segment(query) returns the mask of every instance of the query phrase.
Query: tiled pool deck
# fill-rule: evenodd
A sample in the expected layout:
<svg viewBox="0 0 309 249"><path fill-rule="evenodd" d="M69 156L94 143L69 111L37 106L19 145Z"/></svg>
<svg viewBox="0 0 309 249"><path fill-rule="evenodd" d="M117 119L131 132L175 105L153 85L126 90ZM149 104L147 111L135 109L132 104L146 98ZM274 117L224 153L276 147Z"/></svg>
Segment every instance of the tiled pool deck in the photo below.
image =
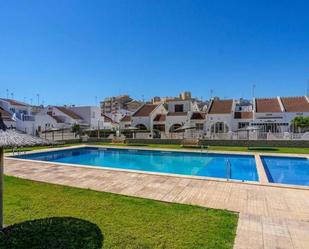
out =
<svg viewBox="0 0 309 249"><path fill-rule="evenodd" d="M198 205L206 207L231 210L240 213L239 220L234 248L242 249L247 248L278 248L309 249L309 189L279 187L268 185L267 178L263 179L264 170L257 165L261 184L252 184L232 182L196 179L192 178L130 172L118 170L99 169L88 167L74 167L50 163L34 162L5 158L5 174L32 180L97 190L164 201ZM260 159L258 154L255 153L258 164Z"/></svg>

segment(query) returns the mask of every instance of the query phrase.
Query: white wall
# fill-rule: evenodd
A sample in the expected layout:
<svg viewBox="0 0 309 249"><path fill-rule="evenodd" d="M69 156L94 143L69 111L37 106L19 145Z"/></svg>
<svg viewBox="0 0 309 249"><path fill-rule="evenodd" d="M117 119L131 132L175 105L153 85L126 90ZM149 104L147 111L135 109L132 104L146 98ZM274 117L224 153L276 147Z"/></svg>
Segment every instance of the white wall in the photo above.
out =
<svg viewBox="0 0 309 249"><path fill-rule="evenodd" d="M132 120L132 126L134 127L140 124L142 124L146 126L147 130L150 130L151 126L150 118L149 116L143 117L134 117L133 115Z"/></svg>
<svg viewBox="0 0 309 249"><path fill-rule="evenodd" d="M65 123L59 123L49 115L44 112L41 112L36 115L35 116L35 129L38 130L39 130L39 127L41 127L41 131L49 130L52 128L59 128L57 129L65 128L69 128L69 126L64 124Z"/></svg>
<svg viewBox="0 0 309 249"><path fill-rule="evenodd" d="M204 128L207 133L210 133L211 131L211 126L216 123L218 122L222 122L226 124L228 127L229 131L231 131L232 127L233 114L231 113L227 114L208 114L206 118Z"/></svg>
<svg viewBox="0 0 309 249"><path fill-rule="evenodd" d="M73 112L77 114L89 125L91 129L98 129L99 126L102 130L104 125L103 122L103 118L101 115L101 110L99 107L93 106L82 106L78 107L70 107L69 109L73 111Z"/></svg>
<svg viewBox="0 0 309 249"><path fill-rule="evenodd" d="M131 121L121 121L119 124L120 129L122 129L122 130L126 128L126 127L130 127L131 125Z"/></svg>
<svg viewBox="0 0 309 249"><path fill-rule="evenodd" d="M198 107L197 104L196 104L189 100L183 101L179 100L181 101L176 101L168 102L168 112L175 112L175 105L183 105L183 111L185 112L194 111L198 111Z"/></svg>
<svg viewBox="0 0 309 249"><path fill-rule="evenodd" d="M16 122L14 121L8 121L4 120L4 122L8 129L9 128L16 128Z"/></svg>
<svg viewBox="0 0 309 249"><path fill-rule="evenodd" d="M167 114L167 112L163 105L161 104L156 107L156 109L148 116L144 117L140 117L132 116L132 126L134 127L140 124L142 124L146 126L147 130L153 131L153 119L154 119L156 115L161 114Z"/></svg>
<svg viewBox="0 0 309 249"><path fill-rule="evenodd" d="M188 115L182 116L169 116L167 115L165 125L166 123L166 130L167 134L169 132L171 127L175 124L180 124L182 126L186 124L189 124L189 120Z"/></svg>
<svg viewBox="0 0 309 249"><path fill-rule="evenodd" d="M65 123L68 124L72 125L77 123L77 120L74 119L70 117L64 113L59 110L58 108L54 107L50 107L50 108L52 112L53 116L57 116L61 117L62 121L63 119Z"/></svg>

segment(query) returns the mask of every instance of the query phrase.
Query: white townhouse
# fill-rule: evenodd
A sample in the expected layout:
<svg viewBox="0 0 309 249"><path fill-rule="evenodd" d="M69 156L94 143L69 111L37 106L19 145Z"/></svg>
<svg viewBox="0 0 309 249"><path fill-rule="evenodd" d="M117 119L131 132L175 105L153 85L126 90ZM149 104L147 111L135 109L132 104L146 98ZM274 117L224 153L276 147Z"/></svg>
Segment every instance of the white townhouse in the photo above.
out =
<svg viewBox="0 0 309 249"><path fill-rule="evenodd" d="M253 99L253 117L252 126L258 127L263 132L271 132L275 133L280 132L284 132L289 130L289 122L286 121L285 118L284 108L281 102L280 97L274 98L257 98Z"/></svg>
<svg viewBox="0 0 309 249"><path fill-rule="evenodd" d="M90 129L104 129L104 118L101 114L101 110L100 107L92 106L69 106L71 107L66 107L75 114L73 118L75 120L79 117L82 119L77 122L82 122L88 125ZM72 117L71 113L70 116ZM79 116L77 117L76 115L77 115Z"/></svg>
<svg viewBox="0 0 309 249"><path fill-rule="evenodd" d="M144 104L133 114L131 118L131 122L132 126L138 128L142 130L148 130L152 133L153 133L153 129L154 119L158 114L167 114L167 110L165 108L163 104L155 105L157 104Z"/></svg>
<svg viewBox="0 0 309 249"><path fill-rule="evenodd" d="M191 100L172 100L167 102L167 106L168 112L166 116L166 120L165 123L166 127L165 131L168 133L172 133L179 128L186 125L190 125L190 123L191 117L194 112L199 112L199 109L197 103Z"/></svg>
<svg viewBox="0 0 309 249"><path fill-rule="evenodd" d="M49 106L48 109L48 114L52 116L54 118L60 120L65 124L71 126L75 124L77 124L85 127L89 127L89 123L85 122L83 118L68 107L64 106Z"/></svg>
<svg viewBox="0 0 309 249"><path fill-rule="evenodd" d="M0 112L2 119L4 122L4 123L7 127L7 128L11 129L15 129L16 127L16 121L13 119L12 114L6 111L2 108L0 106Z"/></svg>
<svg viewBox="0 0 309 249"><path fill-rule="evenodd" d="M131 117L130 115L126 115L120 120L119 125L120 130L124 130L132 126L131 122L132 123Z"/></svg>
<svg viewBox="0 0 309 249"><path fill-rule="evenodd" d="M207 115L205 121L205 126L204 128L206 132L207 136L214 134L227 133L231 132L232 130L232 123L234 116L233 117L235 107L235 103L234 100L230 99L226 100L214 99L210 102L210 105L207 111Z"/></svg>
<svg viewBox="0 0 309 249"><path fill-rule="evenodd" d="M206 114L205 112L193 112L191 115L190 119L190 123L189 127L195 127L195 129L188 131L192 134L190 135L193 136L201 138L205 136L206 134L205 128Z"/></svg>
<svg viewBox="0 0 309 249"><path fill-rule="evenodd" d="M10 99L0 99L0 107L4 110L12 115L12 119L15 120L16 124L16 129L23 132L34 135L36 131L35 126L35 120L33 111L33 107L25 103Z"/></svg>
<svg viewBox="0 0 309 249"><path fill-rule="evenodd" d="M309 101L307 96L298 96L296 97L285 97L263 98L254 98L252 102L243 104L240 100L220 100L218 99L211 101L207 114L206 123L206 131L208 135L215 134L235 132L241 129L250 126L255 128L256 139L268 137L267 133L284 133L293 132L293 128L291 125L293 119L298 116L309 116Z"/></svg>
<svg viewBox="0 0 309 249"><path fill-rule="evenodd" d="M108 116L104 114L102 114L103 123L103 127L100 129L111 130L117 130L119 127L119 123L113 120Z"/></svg>
<svg viewBox="0 0 309 249"><path fill-rule="evenodd" d="M264 99L254 99L255 106L254 111L254 122L251 124L257 126L263 131L266 132L274 132L272 133L281 132L288 132L292 131L291 126L291 121L297 116L309 116L309 102L308 97L304 96L299 96L295 97L280 97Z"/></svg>
<svg viewBox="0 0 309 249"><path fill-rule="evenodd" d="M247 127L252 125L253 120L254 116L253 109L253 105L251 101L249 102L243 103L242 100L234 100L235 102L234 117L233 121L231 125L231 129L232 131L236 131L240 129L243 129Z"/></svg>
<svg viewBox="0 0 309 249"><path fill-rule="evenodd" d="M69 125L64 123L62 119L58 118L57 116L53 116L49 110L47 109L49 108L44 108L44 109L35 115L35 130L40 133L41 132L48 131L52 129L63 129L70 128L70 126Z"/></svg>
<svg viewBox="0 0 309 249"><path fill-rule="evenodd" d="M199 109L198 105L195 101L189 100L169 100L167 103L167 108L168 112L173 113L191 112L195 111L199 111Z"/></svg>

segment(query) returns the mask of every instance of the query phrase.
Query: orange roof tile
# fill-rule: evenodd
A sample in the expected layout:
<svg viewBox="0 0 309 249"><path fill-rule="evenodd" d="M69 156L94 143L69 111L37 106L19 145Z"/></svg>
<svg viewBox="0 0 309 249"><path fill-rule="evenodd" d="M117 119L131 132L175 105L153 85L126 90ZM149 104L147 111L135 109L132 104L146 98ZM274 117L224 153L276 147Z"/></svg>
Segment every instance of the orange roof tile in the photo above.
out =
<svg viewBox="0 0 309 249"><path fill-rule="evenodd" d="M131 120L131 116L127 115L126 115L119 121L122 122L130 122Z"/></svg>
<svg viewBox="0 0 309 249"><path fill-rule="evenodd" d="M283 105L286 112L309 112L309 103L306 98L307 97L301 96L299 97L281 97L281 101Z"/></svg>
<svg viewBox="0 0 309 249"><path fill-rule="evenodd" d="M157 114L153 121L155 121L164 122L166 119L166 115L164 114Z"/></svg>
<svg viewBox="0 0 309 249"><path fill-rule="evenodd" d="M154 110L157 106L158 105L149 104L145 104L132 115L135 117L145 117L150 115Z"/></svg>
<svg viewBox="0 0 309 249"><path fill-rule="evenodd" d="M65 107L59 107L57 106L56 108L65 114L73 119L78 120L82 120L82 119L79 115L75 113L71 110Z"/></svg>
<svg viewBox="0 0 309 249"><path fill-rule="evenodd" d="M199 112L194 112L193 114L192 112L191 120L200 120L205 119L205 113Z"/></svg>
<svg viewBox="0 0 309 249"><path fill-rule="evenodd" d="M255 100L256 104L256 112L260 112L264 113L269 112L282 112L280 106L279 102L277 98L259 98Z"/></svg>
<svg viewBox="0 0 309 249"><path fill-rule="evenodd" d="M208 113L211 114L227 114L232 112L232 110L233 100L213 100Z"/></svg>

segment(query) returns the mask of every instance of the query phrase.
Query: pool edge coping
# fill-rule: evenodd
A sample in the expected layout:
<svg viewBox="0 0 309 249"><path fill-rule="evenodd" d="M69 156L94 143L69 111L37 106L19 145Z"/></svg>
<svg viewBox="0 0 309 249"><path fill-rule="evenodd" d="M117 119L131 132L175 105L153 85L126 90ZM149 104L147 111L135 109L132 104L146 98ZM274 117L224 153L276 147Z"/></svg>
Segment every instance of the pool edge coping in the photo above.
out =
<svg viewBox="0 0 309 249"><path fill-rule="evenodd" d="M244 181L233 179L228 179L212 177L194 176L177 174L145 171L116 168L92 166L86 165L44 161L27 159L17 158L11 157L16 155L12 153L6 153L5 158L9 160L24 161L47 164L57 165L69 167L77 167L89 169L98 169L102 170L111 171L144 174L173 177L212 181L219 182L245 184L257 186L275 187L293 189L305 190L309 190L309 186L296 185L290 184L275 183L269 182L264 166L262 162L261 156L287 157L306 158L309 160L309 155L305 154L290 154L280 153L280 156L276 153L243 152L226 151L196 150L181 149L159 148L149 148L133 146L119 146L97 145L82 144L80 145L73 146L54 148L50 148L23 152L17 155L28 154L32 154L44 152L50 152L55 151L82 148L93 147L118 149L122 149L126 150L131 149L149 151L159 151L182 152L205 153L221 154L244 155L249 155L254 156L256 164L257 172L260 180L256 182L252 181Z"/></svg>

